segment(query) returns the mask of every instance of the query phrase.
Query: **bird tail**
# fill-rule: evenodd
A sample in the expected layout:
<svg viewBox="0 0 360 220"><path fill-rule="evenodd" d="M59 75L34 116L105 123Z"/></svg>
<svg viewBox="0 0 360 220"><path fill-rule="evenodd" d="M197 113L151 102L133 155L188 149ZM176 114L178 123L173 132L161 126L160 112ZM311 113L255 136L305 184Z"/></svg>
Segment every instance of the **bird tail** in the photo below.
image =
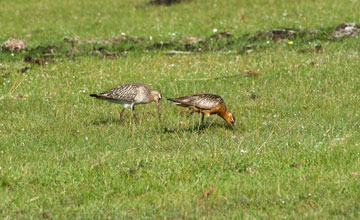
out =
<svg viewBox="0 0 360 220"><path fill-rule="evenodd" d="M98 98L98 95L96 94L90 94L91 98L92 97Z"/></svg>
<svg viewBox="0 0 360 220"><path fill-rule="evenodd" d="M176 105L181 105L184 103L181 103L178 99L174 98L167 98L167 100L171 101Z"/></svg>
<svg viewBox="0 0 360 220"><path fill-rule="evenodd" d="M175 99L173 98L167 98L167 100L174 102L175 102Z"/></svg>

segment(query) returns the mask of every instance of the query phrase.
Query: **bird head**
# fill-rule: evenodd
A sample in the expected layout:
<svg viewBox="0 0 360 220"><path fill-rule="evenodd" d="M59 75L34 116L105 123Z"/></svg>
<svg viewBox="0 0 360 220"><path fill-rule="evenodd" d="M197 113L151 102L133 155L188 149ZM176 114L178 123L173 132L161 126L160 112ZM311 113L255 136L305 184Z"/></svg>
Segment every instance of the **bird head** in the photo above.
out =
<svg viewBox="0 0 360 220"><path fill-rule="evenodd" d="M157 106L158 116L160 121L161 116L160 109L160 102L162 98L162 96L160 92L156 91L151 91L151 95L153 100L156 102Z"/></svg>
<svg viewBox="0 0 360 220"><path fill-rule="evenodd" d="M225 120L234 130L235 126L236 119L235 117L232 113L228 112L227 111L224 117Z"/></svg>

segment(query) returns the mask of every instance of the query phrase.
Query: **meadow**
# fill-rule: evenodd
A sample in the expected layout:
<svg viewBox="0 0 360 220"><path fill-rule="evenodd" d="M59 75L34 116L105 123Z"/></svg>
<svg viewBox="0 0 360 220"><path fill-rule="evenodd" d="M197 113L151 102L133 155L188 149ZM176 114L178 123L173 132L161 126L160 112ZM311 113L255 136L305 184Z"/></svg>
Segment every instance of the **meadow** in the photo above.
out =
<svg viewBox="0 0 360 220"><path fill-rule="evenodd" d="M5 219L283 219L360 219L360 131L359 110L360 89L359 32L351 37L332 38L334 27L345 22L360 22L360 0L322 0L318 1L258 0L194 0L168 6L147 5L143 0L104 1L10 0L0 2L0 44L11 38L26 39L27 49L21 52L0 50L0 218ZM125 111L123 124L118 125L121 106L93 99L88 96L128 82L146 82L151 89L161 91L164 97L161 103L162 119L158 121L155 103L137 106L136 111L141 123L136 125L130 111ZM167 101L166 97L176 97L201 92L220 94L237 120L234 131L219 117L211 115L209 127L199 128L200 115L186 112ZM265 31L280 28L293 28L297 34L278 37L264 36ZM190 36L199 42L191 43L183 39ZM245 74L248 70L254 71L259 75ZM111 41L121 35L120 43ZM321 50L313 49L321 44ZM177 54L170 51L186 51Z"/></svg>

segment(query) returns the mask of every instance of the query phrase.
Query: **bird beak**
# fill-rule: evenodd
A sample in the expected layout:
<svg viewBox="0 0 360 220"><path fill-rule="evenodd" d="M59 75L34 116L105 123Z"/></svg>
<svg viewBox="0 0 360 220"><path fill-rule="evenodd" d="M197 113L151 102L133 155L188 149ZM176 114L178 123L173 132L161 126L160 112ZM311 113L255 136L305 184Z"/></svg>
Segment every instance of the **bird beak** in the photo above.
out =
<svg viewBox="0 0 360 220"><path fill-rule="evenodd" d="M158 101L155 103L157 104L157 108L159 120L161 119L160 106L160 102Z"/></svg>

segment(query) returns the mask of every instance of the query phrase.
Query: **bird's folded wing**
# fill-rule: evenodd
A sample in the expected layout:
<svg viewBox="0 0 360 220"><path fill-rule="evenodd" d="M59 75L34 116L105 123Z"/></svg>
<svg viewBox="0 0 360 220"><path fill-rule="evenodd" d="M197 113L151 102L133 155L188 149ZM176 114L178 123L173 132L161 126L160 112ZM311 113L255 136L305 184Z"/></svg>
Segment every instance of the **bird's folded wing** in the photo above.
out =
<svg viewBox="0 0 360 220"><path fill-rule="evenodd" d="M120 86L107 91L103 92L98 95L99 98L110 99L122 100L132 102L135 98L137 94L137 87L134 85L130 84L127 84Z"/></svg>
<svg viewBox="0 0 360 220"><path fill-rule="evenodd" d="M177 105L180 105L186 107L188 107L193 106L197 108L204 109L208 110L214 108L219 105L223 103L223 101L221 97L217 95L209 94L194 94L196 95L192 95L178 98L170 99L168 99L176 103L181 103Z"/></svg>

